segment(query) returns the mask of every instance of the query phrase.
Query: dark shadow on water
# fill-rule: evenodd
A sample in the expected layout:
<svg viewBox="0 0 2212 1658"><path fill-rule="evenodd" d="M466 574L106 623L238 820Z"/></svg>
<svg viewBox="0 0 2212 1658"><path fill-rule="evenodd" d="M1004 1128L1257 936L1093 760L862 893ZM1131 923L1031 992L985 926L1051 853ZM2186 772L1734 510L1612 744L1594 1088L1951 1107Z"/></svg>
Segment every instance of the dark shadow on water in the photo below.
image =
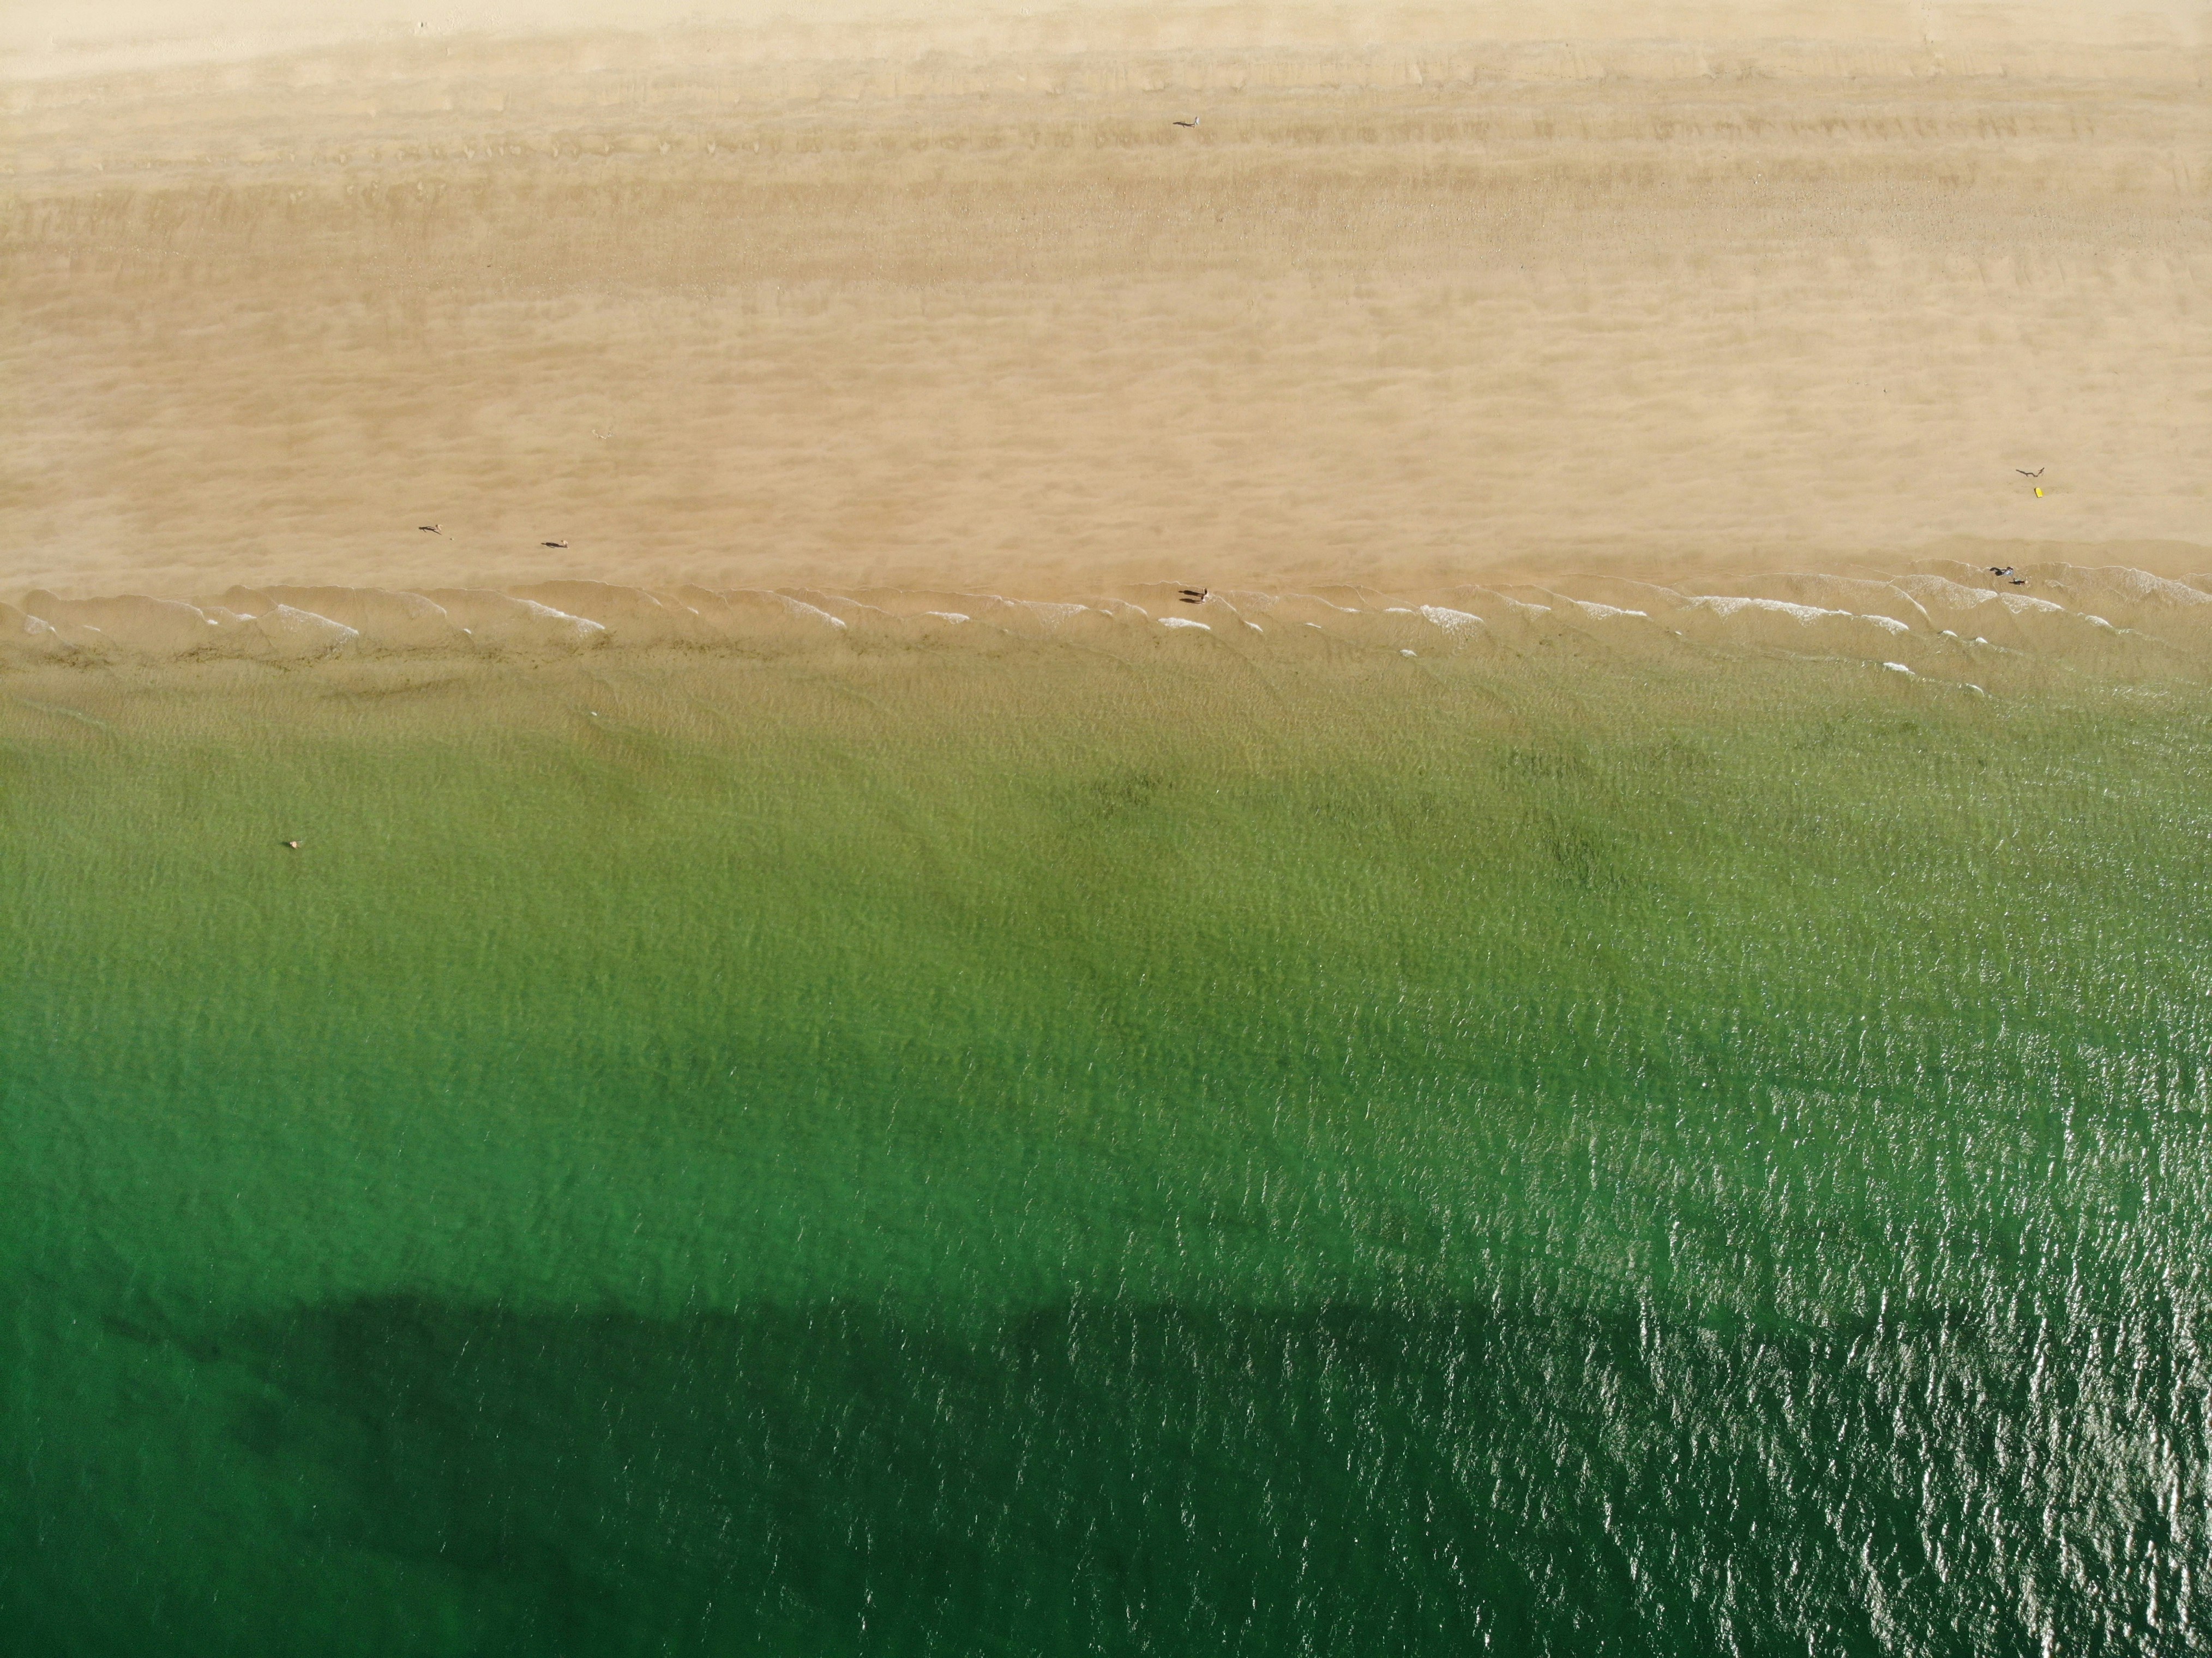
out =
<svg viewBox="0 0 2212 1658"><path fill-rule="evenodd" d="M380 1296L185 1333L131 1323L131 1342L185 1348L207 1376L231 1378L226 1434L264 1479L317 1495L297 1538L303 1558L366 1564L459 1603L490 1643L450 1649L517 1653L1407 1653L2004 1652L2182 1650L2146 1613L2203 1543L2203 1503L2160 1514L2154 1460L2131 1466L2129 1446L2173 1442L2129 1338L2069 1346L2063 1331L2012 1345L1939 1322L1797 1339L1659 1326L1648 1316L1352 1307L1265 1309L1066 1303L969 1333L863 1304L754 1308L667 1320Z"/></svg>

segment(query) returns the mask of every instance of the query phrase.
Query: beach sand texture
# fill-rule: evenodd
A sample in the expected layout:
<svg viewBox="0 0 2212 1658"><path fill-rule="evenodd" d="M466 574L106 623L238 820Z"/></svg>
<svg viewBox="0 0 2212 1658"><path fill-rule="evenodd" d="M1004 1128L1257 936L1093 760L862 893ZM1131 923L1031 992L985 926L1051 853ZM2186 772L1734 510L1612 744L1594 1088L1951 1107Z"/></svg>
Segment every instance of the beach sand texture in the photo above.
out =
<svg viewBox="0 0 2212 1658"><path fill-rule="evenodd" d="M1576 569L1691 579L1750 569L1900 570L1966 537L2179 576L2212 568L2205 452L2212 428L2212 116L2201 8L2084 17L2065 8L1929 7L969 11L928 24L867 15L614 32L579 11L563 33L252 36L216 59L121 33L72 52L21 24L7 97L4 592L211 598L237 582L453 589L581 578L658 586L957 586L1060 598L1131 580L1422 586Z"/></svg>

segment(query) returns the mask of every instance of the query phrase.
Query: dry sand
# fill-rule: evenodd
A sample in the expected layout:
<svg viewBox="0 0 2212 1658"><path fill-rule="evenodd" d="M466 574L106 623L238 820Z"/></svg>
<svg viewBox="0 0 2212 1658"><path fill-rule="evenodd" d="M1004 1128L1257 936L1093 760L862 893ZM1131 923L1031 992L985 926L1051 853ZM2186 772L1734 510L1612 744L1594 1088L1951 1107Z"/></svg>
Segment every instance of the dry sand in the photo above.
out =
<svg viewBox="0 0 2212 1658"><path fill-rule="evenodd" d="M212 598L236 582L459 589L580 577L657 586L944 586L1048 596L1145 580L1419 586L1577 569L1687 581L1750 568L1898 571L1927 557L2014 554L2189 574L2212 569L2212 112L2203 9L1903 6L1325 11L1178 8L608 30L576 10L562 33L353 32L259 57L246 36L112 31L74 52L18 46L7 83L1 592Z"/></svg>

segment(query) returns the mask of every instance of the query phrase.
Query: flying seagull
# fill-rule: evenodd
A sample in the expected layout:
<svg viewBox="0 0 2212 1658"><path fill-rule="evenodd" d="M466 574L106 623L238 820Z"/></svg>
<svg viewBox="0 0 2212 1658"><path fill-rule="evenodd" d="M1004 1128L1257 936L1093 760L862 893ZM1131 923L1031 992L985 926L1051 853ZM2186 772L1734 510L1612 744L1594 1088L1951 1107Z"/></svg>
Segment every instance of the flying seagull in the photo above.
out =
<svg viewBox="0 0 2212 1658"><path fill-rule="evenodd" d="M1990 567L1990 573L1994 576L2001 578L2009 576L2012 573L2014 567Z"/></svg>
<svg viewBox="0 0 2212 1658"><path fill-rule="evenodd" d="M1188 120L1176 120L1173 124L1178 127L1189 128L1197 128L1202 121L1202 117L1194 117Z"/></svg>
<svg viewBox="0 0 2212 1658"><path fill-rule="evenodd" d="M1179 595L1183 602L1195 604L1202 603L1206 598L1209 590L1203 588L1195 589L1186 587L1179 590Z"/></svg>
<svg viewBox="0 0 2212 1658"><path fill-rule="evenodd" d="M543 547L556 549L566 549L569 544L564 540L550 540L540 543Z"/></svg>
<svg viewBox="0 0 2212 1658"><path fill-rule="evenodd" d="M434 524L418 525L418 530L425 532L436 533L442 533L441 526Z"/></svg>
<svg viewBox="0 0 2212 1658"><path fill-rule="evenodd" d="M2015 471L2022 477L2033 479L2040 477L2046 468L2039 468L2032 472L2016 467Z"/></svg>

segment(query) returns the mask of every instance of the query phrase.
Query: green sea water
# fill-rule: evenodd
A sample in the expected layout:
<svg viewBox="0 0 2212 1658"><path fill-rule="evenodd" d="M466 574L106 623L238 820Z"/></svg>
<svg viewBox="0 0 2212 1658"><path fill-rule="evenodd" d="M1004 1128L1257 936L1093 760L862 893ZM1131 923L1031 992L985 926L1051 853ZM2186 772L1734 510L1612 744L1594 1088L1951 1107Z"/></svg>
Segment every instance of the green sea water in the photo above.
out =
<svg viewBox="0 0 2212 1658"><path fill-rule="evenodd" d="M1044 652L983 659L276 673L249 665L10 676L0 686L0 1639L22 1654L2181 1654L2212 1649L2212 697L2071 683L1990 697L1851 665L1751 660L1684 669L1097 659Z"/></svg>

